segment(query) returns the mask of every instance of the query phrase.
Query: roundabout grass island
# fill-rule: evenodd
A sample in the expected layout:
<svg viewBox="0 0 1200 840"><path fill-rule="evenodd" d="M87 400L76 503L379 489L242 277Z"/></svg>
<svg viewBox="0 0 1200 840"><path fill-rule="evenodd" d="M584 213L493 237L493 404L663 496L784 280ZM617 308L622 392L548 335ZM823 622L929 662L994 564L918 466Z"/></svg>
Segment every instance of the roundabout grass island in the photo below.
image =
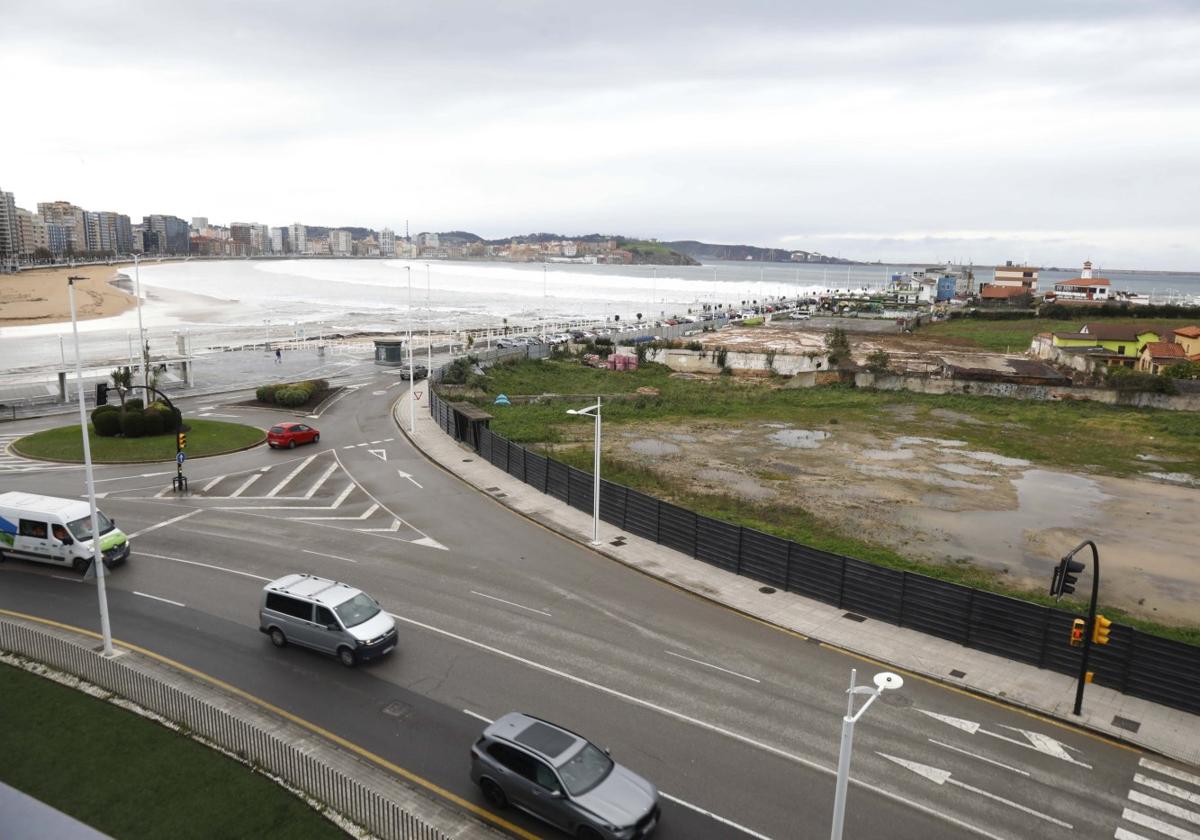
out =
<svg viewBox="0 0 1200 840"><path fill-rule="evenodd" d="M218 455L250 448L265 442L264 430L242 424L200 419L188 419L186 451L188 458ZM131 438L98 436L89 422L88 431L93 463L102 464L174 462L175 458L175 440L173 435ZM83 446L78 423L34 433L14 441L11 446L14 452L24 457L70 463L83 463Z"/></svg>

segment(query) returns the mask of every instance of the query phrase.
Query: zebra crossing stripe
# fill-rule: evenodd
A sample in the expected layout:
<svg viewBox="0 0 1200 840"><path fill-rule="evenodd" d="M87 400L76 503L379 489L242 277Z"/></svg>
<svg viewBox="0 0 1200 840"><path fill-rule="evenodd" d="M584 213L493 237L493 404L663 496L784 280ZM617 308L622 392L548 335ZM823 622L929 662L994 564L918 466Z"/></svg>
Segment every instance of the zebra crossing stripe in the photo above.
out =
<svg viewBox="0 0 1200 840"><path fill-rule="evenodd" d="M1181 799L1195 805L1200 806L1200 794L1193 793L1185 789L1160 780L1151 778L1138 773L1134 777L1134 782L1158 791Z"/></svg>
<svg viewBox="0 0 1200 840"><path fill-rule="evenodd" d="M1162 800L1144 794L1139 791L1134 790L1129 793L1128 798L1134 802L1157 810L1176 818L1193 824L1200 825L1200 814Z"/></svg>
<svg viewBox="0 0 1200 840"><path fill-rule="evenodd" d="M1139 759L1139 766L1193 785L1200 787L1200 776L1195 775L1146 758Z"/></svg>
<svg viewBox="0 0 1200 840"><path fill-rule="evenodd" d="M1160 833L1175 840L1200 840L1200 835L1147 815L1125 808L1122 814L1124 820Z"/></svg>

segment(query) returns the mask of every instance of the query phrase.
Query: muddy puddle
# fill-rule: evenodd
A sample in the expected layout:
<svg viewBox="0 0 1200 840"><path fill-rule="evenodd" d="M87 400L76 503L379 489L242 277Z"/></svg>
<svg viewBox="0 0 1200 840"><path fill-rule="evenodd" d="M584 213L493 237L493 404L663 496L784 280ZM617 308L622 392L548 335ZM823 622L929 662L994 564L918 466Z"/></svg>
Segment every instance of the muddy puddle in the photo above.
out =
<svg viewBox="0 0 1200 840"><path fill-rule="evenodd" d="M769 440L788 447L800 449L818 449L822 443L830 437L830 432L795 429L783 429L768 435Z"/></svg>

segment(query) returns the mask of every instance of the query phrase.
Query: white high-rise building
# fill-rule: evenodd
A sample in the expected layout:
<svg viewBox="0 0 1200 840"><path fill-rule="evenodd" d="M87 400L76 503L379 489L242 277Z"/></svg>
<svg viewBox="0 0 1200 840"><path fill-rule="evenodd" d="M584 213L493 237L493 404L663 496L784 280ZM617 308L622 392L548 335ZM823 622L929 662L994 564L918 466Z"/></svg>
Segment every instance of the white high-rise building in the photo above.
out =
<svg viewBox="0 0 1200 840"><path fill-rule="evenodd" d="M0 272L15 268L21 248L21 241L20 230L14 193L0 191Z"/></svg>
<svg viewBox="0 0 1200 840"><path fill-rule="evenodd" d="M330 251L333 256L347 256L351 254L352 248L352 237L349 231L339 230L330 231L329 238Z"/></svg>
<svg viewBox="0 0 1200 840"><path fill-rule="evenodd" d="M388 257L395 256L395 232L388 228L383 228L380 233L379 248L381 256Z"/></svg>
<svg viewBox="0 0 1200 840"><path fill-rule="evenodd" d="M300 223L293 223L288 230L288 238L291 252L297 254L309 254L307 240L307 231L306 226Z"/></svg>
<svg viewBox="0 0 1200 840"><path fill-rule="evenodd" d="M281 254L285 253L285 238L284 240L285 229L281 227L272 227L270 230L270 236L271 252L275 254Z"/></svg>

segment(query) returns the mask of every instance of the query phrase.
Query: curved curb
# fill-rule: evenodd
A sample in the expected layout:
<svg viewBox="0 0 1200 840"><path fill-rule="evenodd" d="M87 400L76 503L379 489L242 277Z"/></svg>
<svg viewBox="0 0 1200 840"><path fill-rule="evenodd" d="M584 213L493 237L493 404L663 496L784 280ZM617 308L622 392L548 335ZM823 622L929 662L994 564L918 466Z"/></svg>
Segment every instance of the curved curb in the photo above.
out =
<svg viewBox="0 0 1200 840"><path fill-rule="evenodd" d="M15 448L16 443L24 438L19 438L3 450L34 462L76 466L85 466L85 461L64 460L33 456L27 455ZM252 444L223 451L194 456L188 456L186 460L196 460L222 456L250 450L266 443L266 433L264 432L261 439ZM127 461L97 461L93 458L93 466L111 466L157 464L167 464L175 461L171 458L157 460Z"/></svg>

